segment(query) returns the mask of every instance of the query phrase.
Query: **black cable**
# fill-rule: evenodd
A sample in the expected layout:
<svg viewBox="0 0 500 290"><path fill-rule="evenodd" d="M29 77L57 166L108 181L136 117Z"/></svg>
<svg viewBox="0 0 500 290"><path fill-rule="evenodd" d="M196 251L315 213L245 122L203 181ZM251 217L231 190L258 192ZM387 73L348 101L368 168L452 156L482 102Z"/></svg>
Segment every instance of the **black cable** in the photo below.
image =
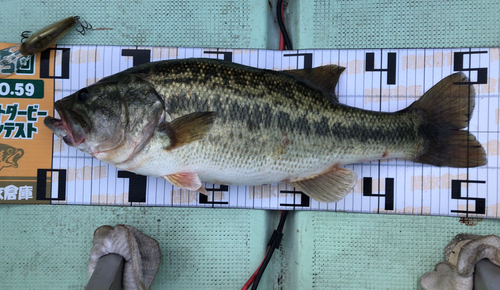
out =
<svg viewBox="0 0 500 290"><path fill-rule="evenodd" d="M262 265L259 270L256 276L251 289L256 290L258 286L260 280L272 256L275 249L280 247L279 246L283 236L283 231L284 225L288 212L289 211L283 211L277 228L273 233L268 245L270 246L269 250Z"/></svg>
<svg viewBox="0 0 500 290"><path fill-rule="evenodd" d="M285 26L283 22L283 18L282 11L283 0L278 0L277 7L277 18L279 26L285 42L286 49L288 50L292 50L292 44L287 33Z"/></svg>
<svg viewBox="0 0 500 290"><path fill-rule="evenodd" d="M265 258L260 267L258 272L252 285L252 290L257 290L260 280L267 266L270 261L275 249L279 248L283 235L283 230L287 215L289 211L282 211L279 223L277 229L273 233L268 244L269 248ZM292 50L292 44L290 40L287 32L283 22L283 17L282 12L283 0L278 0L277 6L276 8L279 27L284 40L285 44L287 50Z"/></svg>

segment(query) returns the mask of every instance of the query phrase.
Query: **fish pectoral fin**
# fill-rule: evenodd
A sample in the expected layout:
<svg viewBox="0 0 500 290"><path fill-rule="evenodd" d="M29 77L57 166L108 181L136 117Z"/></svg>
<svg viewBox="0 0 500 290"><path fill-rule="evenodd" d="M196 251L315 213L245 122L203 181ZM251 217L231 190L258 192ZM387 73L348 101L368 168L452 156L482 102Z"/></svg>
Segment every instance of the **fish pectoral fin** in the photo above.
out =
<svg viewBox="0 0 500 290"><path fill-rule="evenodd" d="M190 190L197 191L203 194L208 195L207 191L202 184L200 179L196 173L178 173L176 174L161 176L165 179L171 183L175 186L186 189Z"/></svg>
<svg viewBox="0 0 500 290"><path fill-rule="evenodd" d="M332 168L318 175L313 176L298 180L291 181L290 184L314 199L321 202L337 202L343 199L353 188L357 181L357 174L353 171L349 169L336 166L333 166Z"/></svg>
<svg viewBox="0 0 500 290"><path fill-rule="evenodd" d="M164 147L167 150L171 150L201 139L206 135L211 128L215 120L215 112L196 112L178 118L170 122L163 122L158 126L158 130L166 133L169 138L169 145Z"/></svg>

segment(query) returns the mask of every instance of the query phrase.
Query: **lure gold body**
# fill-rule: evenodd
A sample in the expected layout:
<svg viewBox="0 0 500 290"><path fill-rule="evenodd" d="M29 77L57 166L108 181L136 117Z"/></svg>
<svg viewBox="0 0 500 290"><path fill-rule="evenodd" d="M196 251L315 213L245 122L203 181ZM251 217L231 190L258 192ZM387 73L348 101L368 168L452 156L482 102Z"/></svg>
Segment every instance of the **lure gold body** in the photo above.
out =
<svg viewBox="0 0 500 290"><path fill-rule="evenodd" d="M53 45L61 38L68 33L71 28L77 23L75 17L69 17L64 19L47 26L39 30L32 34L26 39L22 42L19 50L21 54L26 55L24 56L32 55L45 50L49 47Z"/></svg>

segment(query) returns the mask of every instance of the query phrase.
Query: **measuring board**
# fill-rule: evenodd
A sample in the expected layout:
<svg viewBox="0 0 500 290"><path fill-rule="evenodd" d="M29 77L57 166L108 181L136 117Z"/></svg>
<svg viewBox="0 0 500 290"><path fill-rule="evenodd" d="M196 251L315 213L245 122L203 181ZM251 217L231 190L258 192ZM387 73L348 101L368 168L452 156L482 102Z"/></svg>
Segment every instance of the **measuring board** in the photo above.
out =
<svg viewBox="0 0 500 290"><path fill-rule="evenodd" d="M374 213L456 216L484 218L500 218L500 205L498 189L500 141L500 108L499 95L500 71L500 48L311 50L282 51L237 49L95 46L57 46L37 55L27 64L8 77L0 80L1 130L0 150L18 155L16 167L5 161L9 154L0 155L0 203L34 203L137 206L200 207L300 210L319 210ZM204 184L210 196L177 188L161 178L146 177L117 169L68 146L43 126L43 116L53 115L53 102L66 96L105 77L136 65L159 60L189 58L217 58L254 67L278 70L309 68L329 64L336 64L346 67L335 90L341 103L364 109L388 112L400 110L407 107L435 84L452 73L461 71L468 75L476 91L476 105L468 128L483 145L487 153L488 165L477 168L462 169L425 165L403 160L372 161L344 166L355 171L359 179L352 192L338 203L319 203L285 183L257 186L235 186ZM0 49L13 45L5 44Z"/></svg>

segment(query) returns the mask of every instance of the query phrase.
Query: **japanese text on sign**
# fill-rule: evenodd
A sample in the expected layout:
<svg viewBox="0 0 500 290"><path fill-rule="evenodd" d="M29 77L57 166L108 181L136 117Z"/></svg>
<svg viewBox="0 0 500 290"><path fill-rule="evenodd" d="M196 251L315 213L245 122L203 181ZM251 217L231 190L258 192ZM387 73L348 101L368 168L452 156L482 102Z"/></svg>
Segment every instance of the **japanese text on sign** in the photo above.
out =
<svg viewBox="0 0 500 290"><path fill-rule="evenodd" d="M0 135L4 139L33 139L33 134L38 132L38 128L34 125L38 121L39 117L44 117L48 115L48 111L39 111L39 104L28 105L25 110L20 110L18 103L5 105L0 103ZM8 119L2 121L6 115Z"/></svg>
<svg viewBox="0 0 500 290"><path fill-rule="evenodd" d="M8 185L8 186L1 188L0 186L0 200L6 200L4 201L15 200L25 200L32 199L33 197L33 186L22 186L18 187L13 185Z"/></svg>

